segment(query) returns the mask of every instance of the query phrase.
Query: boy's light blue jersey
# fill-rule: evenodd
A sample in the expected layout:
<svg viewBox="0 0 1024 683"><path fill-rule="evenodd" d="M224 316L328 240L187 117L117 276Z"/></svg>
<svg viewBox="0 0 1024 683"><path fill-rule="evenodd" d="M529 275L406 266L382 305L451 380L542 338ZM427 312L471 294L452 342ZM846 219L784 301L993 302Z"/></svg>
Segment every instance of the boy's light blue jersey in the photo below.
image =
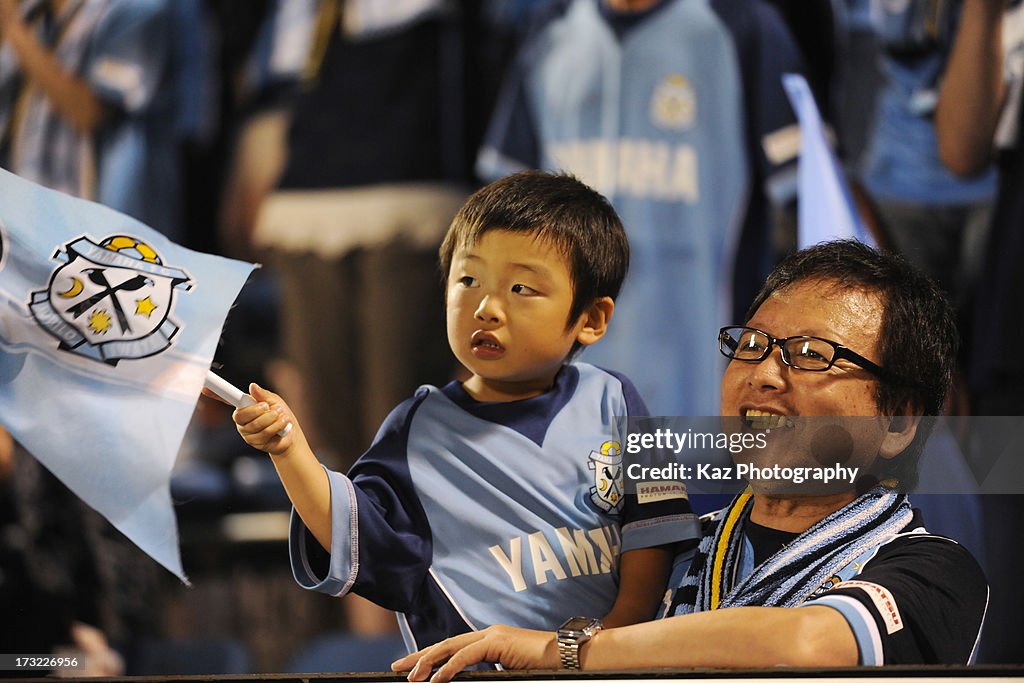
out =
<svg viewBox="0 0 1024 683"><path fill-rule="evenodd" d="M716 348L716 330L733 318L734 283L739 308L744 310L772 263L767 197L770 181L776 198L787 199L796 187L783 181L782 165L799 150L794 117L781 86L781 73L803 71L797 49L777 14L759 1L666 0L647 13L620 15L607 10L599 0L564 0L530 33L509 73L478 160L478 172L488 181L525 167L570 171L608 197L622 218L631 244L631 269L616 304L615 323L601 343L585 351L585 360L625 372L636 384L655 415L718 415L722 363Z"/></svg>
<svg viewBox="0 0 1024 683"><path fill-rule="evenodd" d="M628 380L583 363L564 367L552 391L516 402L480 403L469 397L458 382L442 388L424 387L392 412L371 446L347 476L330 472L333 538L329 558L293 513L290 544L293 572L300 585L337 596L352 591L399 613L409 650L429 645L449 636L497 623L550 630L577 613L603 616L612 606L617 593L617 562L620 552L696 538L700 527L684 495L638 505L636 495L624 496L621 447L614 443L617 417L646 414L643 404Z"/></svg>

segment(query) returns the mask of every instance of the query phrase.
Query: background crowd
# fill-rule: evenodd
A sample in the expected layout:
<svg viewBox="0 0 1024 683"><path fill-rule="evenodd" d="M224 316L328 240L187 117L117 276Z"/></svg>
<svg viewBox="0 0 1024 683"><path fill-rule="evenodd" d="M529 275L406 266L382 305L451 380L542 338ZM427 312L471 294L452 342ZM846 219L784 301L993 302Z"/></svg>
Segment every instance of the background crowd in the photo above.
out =
<svg viewBox="0 0 1024 683"><path fill-rule="evenodd" d="M633 250L632 270L616 309L615 333L584 359L623 371L634 380L655 415L715 415L723 363L712 341L719 326L740 317L765 275L795 244L797 131L779 76L794 71L807 76L861 210L877 241L898 251L941 283L958 309L963 345L950 415L1020 415L1021 354L990 352L1009 282L993 281L993 264L1009 262L1024 228L1012 211L992 211L1019 161L1020 52L1024 42L1017 1L1003 7L1000 80L1008 84L1007 107L983 161L954 173L943 164L934 120L939 94L966 8L982 0L292 0L0 0L0 166L32 180L124 210L190 248L263 262L229 318L218 359L224 376L241 387L255 380L288 397L321 461L343 471L366 449L389 410L422 383L442 384L461 372L446 346L437 247L455 210L477 186L521 168L567 169L609 197L624 220ZM288 503L266 458L240 445L224 406L201 399L172 483L191 588L179 585L87 509L15 444L0 439L0 612L32 616L15 635L0 636L0 652L42 652L68 647L104 652L106 671L136 674L336 670L339 662L376 667L401 651L392 615L350 596L338 603L296 589L288 570L282 522ZM1022 507L1012 495L972 502L957 527L988 573L994 597L979 662L1021 662L1021 611L1010 570L1023 559L1009 536Z"/></svg>

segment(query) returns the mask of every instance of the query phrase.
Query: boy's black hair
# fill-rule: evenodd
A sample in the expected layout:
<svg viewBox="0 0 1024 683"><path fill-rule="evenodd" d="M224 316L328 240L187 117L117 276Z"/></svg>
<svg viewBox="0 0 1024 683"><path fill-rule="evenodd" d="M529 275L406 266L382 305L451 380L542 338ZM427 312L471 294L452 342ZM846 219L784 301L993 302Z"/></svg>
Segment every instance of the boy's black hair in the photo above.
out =
<svg viewBox="0 0 1024 683"><path fill-rule="evenodd" d="M875 400L882 414L890 416L908 415L939 416L952 381L959 341L953 308L937 284L898 255L879 251L854 240L840 240L818 244L788 256L772 271L747 313L748 321L773 292L806 282L821 282L823 286L877 293L881 297L884 308L877 343L879 358L875 359L887 372L879 379ZM890 461L885 475L898 478L903 486L913 487L917 477L917 463L934 421L926 419L921 424L914 440L903 453Z"/></svg>
<svg viewBox="0 0 1024 683"><path fill-rule="evenodd" d="M571 175L536 171L523 171L508 176L485 186L471 196L454 217L439 251L442 276L446 284L456 248L475 244L487 231L498 230L522 233L549 240L568 261L573 287L573 299L567 322L567 328L598 298L607 296L613 299L617 296L628 269L629 245L621 220L606 198Z"/></svg>

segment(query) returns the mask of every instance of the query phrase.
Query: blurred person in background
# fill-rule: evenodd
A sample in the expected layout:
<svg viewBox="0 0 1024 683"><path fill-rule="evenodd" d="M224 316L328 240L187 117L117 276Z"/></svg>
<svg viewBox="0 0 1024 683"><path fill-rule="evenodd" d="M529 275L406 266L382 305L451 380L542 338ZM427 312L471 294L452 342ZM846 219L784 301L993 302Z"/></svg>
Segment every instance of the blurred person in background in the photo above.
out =
<svg viewBox="0 0 1024 683"><path fill-rule="evenodd" d="M958 19L963 6L962 0L912 0L900 3L876 2L871 5L870 16L879 48L878 60L886 81L878 96L872 131L861 171L862 184L870 197L882 229L891 246L941 284L957 308L959 325L965 340L960 356L969 354L972 297L988 237L992 202L996 188L995 166L987 163L968 178L957 177L942 164L935 126L935 110L944 70L952 49ZM964 402L953 408L962 415L966 410Z"/></svg>
<svg viewBox="0 0 1024 683"><path fill-rule="evenodd" d="M179 172L174 131L175 111L171 16L164 0L1 0L0 5L0 166L28 179L70 194L94 200L138 218L174 238L179 237ZM112 648L131 648L133 639L153 629L155 566L96 513L83 504L0 428L2 435L2 534L0 538L0 612L15 617L19 628L5 634L3 652L44 653L66 646L89 655L89 664L77 674L114 675L125 672L121 656Z"/></svg>
<svg viewBox="0 0 1024 683"><path fill-rule="evenodd" d="M1005 3L998 0L965 0L963 15L940 92L936 114L938 147L943 161L953 173L968 179L986 173L993 160L998 161L1000 173L999 188L994 210L991 238L977 292L970 371L973 413L980 415L1024 415L1024 404L1018 388L1024 372L1021 356L1013 352L1012 341L1020 337L1023 285L1020 263L1024 248L1024 201L1020 191L1024 157L1021 131L1024 82L1024 14L1020 1L1009 4L1004 16Z"/></svg>
<svg viewBox="0 0 1024 683"><path fill-rule="evenodd" d="M991 473L995 457L1018 459L1016 451L991 452L987 432L1006 424L1015 436L1019 431L1017 420L1024 412L1020 383L1024 376L1024 359L1014 345L1024 332L1024 271L1021 267L1024 251L1024 138L1021 133L1024 122L1024 8L1018 0L965 0L952 52L944 74L935 116L940 157L952 172L969 179L983 173L994 160L999 167L999 186L994 205L990 238L976 292L968 372L972 414L982 417L971 441L973 464L984 477ZM982 652L984 662L1020 662L1024 646L1024 619L1017 568L1024 562L1024 547L1006 540L1021 536L1024 505L1019 495L982 495L986 522L985 537L990 557L989 574L992 587L992 608ZM1013 420L992 420L992 416L1018 416Z"/></svg>
<svg viewBox="0 0 1024 683"><path fill-rule="evenodd" d="M179 175L177 142L174 135L175 113L170 17L164 0L3 0L0 4L0 165L20 176L73 195L94 200L135 217L175 239L179 233Z"/></svg>

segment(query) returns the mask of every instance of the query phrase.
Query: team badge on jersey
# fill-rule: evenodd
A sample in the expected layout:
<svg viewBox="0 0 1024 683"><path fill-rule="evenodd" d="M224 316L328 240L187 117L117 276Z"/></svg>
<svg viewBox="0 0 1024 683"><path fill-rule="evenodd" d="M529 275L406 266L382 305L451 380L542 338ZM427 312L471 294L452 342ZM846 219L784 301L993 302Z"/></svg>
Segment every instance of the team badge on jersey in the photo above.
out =
<svg viewBox="0 0 1024 683"><path fill-rule="evenodd" d="M619 511L622 507L624 483L623 485L622 450L618 441L607 441L602 444L600 451L592 451L589 456L590 460L588 466L594 473L594 485L590 491L591 502L600 509L606 512Z"/></svg>
<svg viewBox="0 0 1024 683"><path fill-rule="evenodd" d="M693 126L696 118L697 106L696 96L692 86L687 78L680 74L669 74L656 87L652 96L651 105L651 117L653 122L660 127L676 130L687 130Z"/></svg>
<svg viewBox="0 0 1024 683"><path fill-rule="evenodd" d="M67 244L53 258L63 263L54 270L47 289L33 292L29 306L34 318L41 327L59 340L61 349L113 365L122 360L152 356L168 348L179 327L171 318L177 289L188 290L191 286L190 277L181 269L164 265L159 255L145 242L126 235L115 235L96 243L84 236Z"/></svg>

